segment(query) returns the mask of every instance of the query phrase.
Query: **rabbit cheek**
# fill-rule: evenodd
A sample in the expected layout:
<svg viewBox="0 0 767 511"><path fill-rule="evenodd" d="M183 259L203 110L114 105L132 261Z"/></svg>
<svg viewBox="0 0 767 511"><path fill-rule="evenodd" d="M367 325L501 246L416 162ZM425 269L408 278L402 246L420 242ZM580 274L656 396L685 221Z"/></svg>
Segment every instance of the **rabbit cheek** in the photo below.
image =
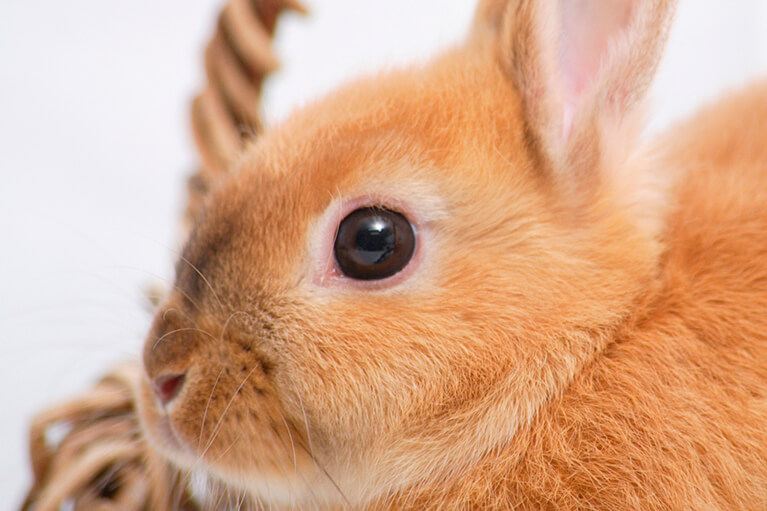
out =
<svg viewBox="0 0 767 511"><path fill-rule="evenodd" d="M196 459L202 459L210 472L223 481L233 484L243 480L257 481L266 479L284 480L284 466L298 467L302 474L310 473L313 466L301 435L288 419L271 385L265 380L262 365L256 361L249 364L234 360L217 370L208 370L200 377L190 395L170 415L171 421L183 442L192 447ZM183 457L181 463L187 467L193 466ZM296 481L289 481L295 486Z"/></svg>

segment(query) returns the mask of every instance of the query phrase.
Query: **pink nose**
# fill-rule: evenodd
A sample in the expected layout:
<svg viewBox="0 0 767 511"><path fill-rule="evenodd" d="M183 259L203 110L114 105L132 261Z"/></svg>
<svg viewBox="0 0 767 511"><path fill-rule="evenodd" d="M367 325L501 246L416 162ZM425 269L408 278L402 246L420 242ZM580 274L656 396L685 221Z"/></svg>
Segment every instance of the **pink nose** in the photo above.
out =
<svg viewBox="0 0 767 511"><path fill-rule="evenodd" d="M155 394L162 405L166 405L178 395L184 383L185 378L185 374L164 374L153 379L153 389Z"/></svg>

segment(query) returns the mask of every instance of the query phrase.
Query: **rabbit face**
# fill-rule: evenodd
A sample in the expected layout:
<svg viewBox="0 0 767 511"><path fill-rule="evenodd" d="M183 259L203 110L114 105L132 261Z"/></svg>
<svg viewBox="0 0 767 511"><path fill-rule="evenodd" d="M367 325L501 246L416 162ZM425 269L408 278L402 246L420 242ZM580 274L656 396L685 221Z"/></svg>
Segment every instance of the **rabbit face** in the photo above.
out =
<svg viewBox="0 0 767 511"><path fill-rule="evenodd" d="M150 380L169 374L185 376L178 395L163 407L156 405L147 382L143 415L157 443L187 467L197 460L226 480L258 488L264 497L312 486L334 493L329 476L349 494L376 479L382 484L399 484L478 455L477 444L489 450L499 438L508 438L593 355L620 320L646 269L647 249L640 243L615 245L616 236L630 237L630 226L571 210L546 191L546 180L526 139L516 100L494 67L458 62L456 56L418 74L378 78L313 107L258 143L244 158L240 170L214 192L179 261L175 290L158 314L143 355ZM402 213L418 235L416 253L401 272L380 280L365 281L344 276L334 260L333 243L340 222L348 212L363 206L378 206ZM429 94L413 95L411 84L428 82ZM496 94L473 94L479 86L497 88Z"/></svg>
<svg viewBox="0 0 767 511"><path fill-rule="evenodd" d="M213 190L178 263L176 285L156 318L145 346L141 414L151 440L183 467L205 469L215 477L271 503L293 504L319 498L329 502L360 502L391 491L439 479L513 439L519 429L613 338L652 274L658 249L644 223L625 206L614 180L602 178L575 183L561 180L545 138L531 124L525 95L499 63L498 40L487 37L450 52L430 64L357 82L292 117L248 148L235 171ZM392 245L399 267L368 279L348 274L338 257L339 229L354 211L396 213L397 231L413 237L409 254Z"/></svg>

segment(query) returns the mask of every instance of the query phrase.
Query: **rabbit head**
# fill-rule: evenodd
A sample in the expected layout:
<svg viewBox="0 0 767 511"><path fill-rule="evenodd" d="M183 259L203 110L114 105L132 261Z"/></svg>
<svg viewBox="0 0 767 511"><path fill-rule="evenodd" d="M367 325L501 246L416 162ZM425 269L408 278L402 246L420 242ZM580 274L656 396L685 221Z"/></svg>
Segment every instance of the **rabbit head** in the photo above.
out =
<svg viewBox="0 0 767 511"><path fill-rule="evenodd" d="M215 185L180 257L174 289L158 312L145 346L141 416L151 439L171 460L188 469L199 469L268 503L287 505L315 501L357 505L455 474L487 452L514 441L515 435L614 337L651 280L660 249L657 239L663 220L665 177L652 155L638 144L643 98L661 53L674 3L666 0L568 2L523 0L481 2L468 41L425 64L356 81L290 117L248 147L230 173Z"/></svg>

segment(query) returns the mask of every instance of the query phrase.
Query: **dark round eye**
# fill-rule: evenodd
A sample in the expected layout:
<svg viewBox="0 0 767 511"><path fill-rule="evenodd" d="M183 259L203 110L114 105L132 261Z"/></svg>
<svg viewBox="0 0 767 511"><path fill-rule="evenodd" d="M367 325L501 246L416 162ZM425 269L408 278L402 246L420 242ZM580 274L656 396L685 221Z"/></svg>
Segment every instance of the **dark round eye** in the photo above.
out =
<svg viewBox="0 0 767 511"><path fill-rule="evenodd" d="M377 280L391 276L402 270L412 258L416 244L416 237L414 228L404 216L396 212L382 208L366 207L354 211L341 221L338 229L334 246L335 258L342 272L348 277L361 280Z"/></svg>

